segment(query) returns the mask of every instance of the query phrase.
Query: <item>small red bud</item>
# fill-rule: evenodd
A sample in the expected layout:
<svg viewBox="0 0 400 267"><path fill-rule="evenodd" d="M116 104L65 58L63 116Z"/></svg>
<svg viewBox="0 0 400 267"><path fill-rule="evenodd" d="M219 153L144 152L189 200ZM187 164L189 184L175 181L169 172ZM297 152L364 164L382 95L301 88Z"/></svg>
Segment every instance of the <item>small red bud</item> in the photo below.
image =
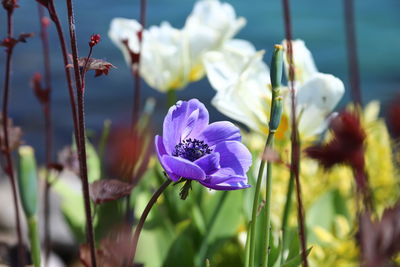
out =
<svg viewBox="0 0 400 267"><path fill-rule="evenodd" d="M43 27L47 28L49 26L50 22L49 18L48 17L44 17L41 19L41 23Z"/></svg>
<svg viewBox="0 0 400 267"><path fill-rule="evenodd" d="M100 34L93 34L90 39L89 46L92 47L96 45L100 42L101 37Z"/></svg>

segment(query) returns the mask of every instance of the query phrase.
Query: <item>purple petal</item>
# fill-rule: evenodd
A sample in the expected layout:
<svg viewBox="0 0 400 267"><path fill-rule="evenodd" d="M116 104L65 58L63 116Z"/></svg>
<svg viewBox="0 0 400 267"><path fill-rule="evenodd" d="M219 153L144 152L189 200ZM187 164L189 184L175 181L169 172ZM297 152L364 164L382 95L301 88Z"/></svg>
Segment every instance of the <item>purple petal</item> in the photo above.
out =
<svg viewBox="0 0 400 267"><path fill-rule="evenodd" d="M213 153L202 157L199 159L193 162L193 163L197 165L204 171L206 175L209 175L216 172L220 167L219 160L220 162L220 154L218 153Z"/></svg>
<svg viewBox="0 0 400 267"><path fill-rule="evenodd" d="M155 143L156 153L160 163L164 169L167 173L170 179L174 181L178 181L180 178L181 177L174 174L167 170L167 166L164 164L163 159L163 155L164 155L168 154L166 153L162 138L162 137L157 135L156 137L155 135Z"/></svg>
<svg viewBox="0 0 400 267"><path fill-rule="evenodd" d="M170 156L165 154L162 158L163 165L168 173L171 173L177 176L189 179L196 180L204 180L205 178L205 174L203 170L198 166L192 162L182 158Z"/></svg>
<svg viewBox="0 0 400 267"><path fill-rule="evenodd" d="M199 137L200 140L204 140L209 146L212 146L221 142L226 141L241 141L241 137L239 128L234 125L233 123L226 121L221 121L219 122L215 122L207 126L204 130Z"/></svg>
<svg viewBox="0 0 400 267"><path fill-rule="evenodd" d="M196 122L192 130L190 135L187 137L195 138L208 126L209 122L209 115L208 111L204 105L203 103L196 99L192 99L188 101L189 106L188 110L190 115L193 111L198 110L199 114Z"/></svg>
<svg viewBox="0 0 400 267"><path fill-rule="evenodd" d="M230 175L226 176L220 176L218 172L214 174L206 177L207 178L203 181L202 182L215 185L223 183L227 183L242 182L247 183L247 179L248 180L246 176L234 176Z"/></svg>
<svg viewBox="0 0 400 267"><path fill-rule="evenodd" d="M209 118L208 112L204 105L196 99L192 99L188 101L178 101L175 106L170 107L169 111L164 120L163 127L163 141L165 149L168 154L172 154L174 150L176 145L183 139L190 137L194 137L198 135L208 124Z"/></svg>
<svg viewBox="0 0 400 267"><path fill-rule="evenodd" d="M217 190L221 190L226 191L233 190L244 189L250 187L250 185L246 183L248 182L246 181L228 181L221 183L217 184L211 183L208 181L199 181L202 185L211 189Z"/></svg>
<svg viewBox="0 0 400 267"><path fill-rule="evenodd" d="M217 144L213 152L220 152L220 162L221 168L225 168L230 169L238 176L245 176L248 170L252 163L252 157L248 149L241 143L237 141L228 141L222 142Z"/></svg>

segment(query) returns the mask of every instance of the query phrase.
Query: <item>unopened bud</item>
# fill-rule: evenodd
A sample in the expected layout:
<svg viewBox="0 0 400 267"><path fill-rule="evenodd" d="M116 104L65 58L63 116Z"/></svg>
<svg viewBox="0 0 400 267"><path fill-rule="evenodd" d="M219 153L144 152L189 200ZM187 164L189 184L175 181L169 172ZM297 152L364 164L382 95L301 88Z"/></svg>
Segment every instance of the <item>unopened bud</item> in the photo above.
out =
<svg viewBox="0 0 400 267"><path fill-rule="evenodd" d="M89 46L92 47L96 45L100 42L101 37L100 34L93 34L90 39Z"/></svg>

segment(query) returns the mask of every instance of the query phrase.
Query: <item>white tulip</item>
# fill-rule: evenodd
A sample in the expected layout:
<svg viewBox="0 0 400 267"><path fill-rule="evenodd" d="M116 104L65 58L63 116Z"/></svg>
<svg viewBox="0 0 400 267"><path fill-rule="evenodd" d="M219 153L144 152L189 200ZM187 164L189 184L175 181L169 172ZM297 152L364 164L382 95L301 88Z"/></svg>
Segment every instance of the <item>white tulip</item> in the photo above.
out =
<svg viewBox="0 0 400 267"><path fill-rule="evenodd" d="M212 104L223 114L238 121L259 132L266 133L267 129L268 114L270 110L271 92L268 88L270 82L268 66L262 61L263 51L256 52L251 43L243 40L233 40L226 43L221 51L215 51L206 53L203 59L205 65L207 76L212 86L217 92L216 96L212 99Z"/></svg>
<svg viewBox="0 0 400 267"><path fill-rule="evenodd" d="M271 97L269 86L270 82L268 66L262 60L262 52L256 52L254 48L249 42L240 40L233 40L225 44L221 51L213 51L205 54L204 61L208 78L211 85L217 92L216 96L212 99L212 104L223 114L244 124L253 130L264 134L268 134L268 126ZM305 46L303 41L294 41L293 45L294 61L296 76L295 82L298 125L300 134L304 137L312 137L322 132L327 126L329 117L343 95L344 91L344 86L341 80L331 75L318 72L310 52ZM290 112L290 96L285 86L282 91L286 103L284 111L283 120L288 119ZM284 67L288 67L286 59Z"/></svg>
<svg viewBox="0 0 400 267"><path fill-rule="evenodd" d="M191 14L187 18L184 28L185 33L189 43L189 51L191 70L189 80L194 81L200 79L204 74L204 69L202 63L202 57L205 52L212 50L217 50L221 48L225 42L233 37L246 23L245 19L241 17L237 18L233 7L227 3L222 3L216 0L203 0L196 3Z"/></svg>
<svg viewBox="0 0 400 267"><path fill-rule="evenodd" d="M216 0L203 0L196 3L192 12L187 19L184 28L180 30L172 27L167 22L163 22L160 26L153 26L148 29L143 31L141 47L139 44L138 33L142 30L141 26L137 21L128 19L118 18L112 19L109 36L114 43L121 49L128 65L132 65L130 52L138 53L142 46L142 51L140 55L140 73L144 80L152 87L162 92L184 88L190 82L198 80L204 76L204 67L202 63L202 58L205 52L220 49L226 41L230 39L245 25L245 18L237 18L234 10L232 6L226 3L221 3ZM129 50L124 42L128 42Z"/></svg>
<svg viewBox="0 0 400 267"><path fill-rule="evenodd" d="M142 28L141 24L135 20L128 19L124 18L118 18L114 18L111 22L110 27L108 34L112 42L119 48L120 48L123 54L124 58L128 65L132 64L131 63L130 51L135 53L139 53L139 40L138 35ZM125 41L128 44L124 44Z"/></svg>
<svg viewBox="0 0 400 267"><path fill-rule="evenodd" d="M328 124L330 114L339 102L345 91L343 82L335 76L318 72L311 53L307 48L303 40L292 41L293 53L293 59L295 74L295 86L298 121L298 125L299 131L303 136L308 137L314 136L321 133L325 129ZM286 74L288 71L289 65L285 54L284 59ZM286 101L288 110L290 110L290 101ZM286 48L286 42L284 41L282 43Z"/></svg>

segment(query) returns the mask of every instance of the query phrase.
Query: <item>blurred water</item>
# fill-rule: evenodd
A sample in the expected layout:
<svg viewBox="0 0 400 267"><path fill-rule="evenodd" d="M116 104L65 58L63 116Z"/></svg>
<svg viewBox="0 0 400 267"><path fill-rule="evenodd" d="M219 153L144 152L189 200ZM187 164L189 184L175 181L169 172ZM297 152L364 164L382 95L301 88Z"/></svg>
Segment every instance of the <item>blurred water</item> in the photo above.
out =
<svg viewBox="0 0 400 267"><path fill-rule="evenodd" d="M75 5L78 39L81 57L87 54L87 42L91 34L100 33L104 39L95 49L93 57L106 59L118 67L107 76L94 79L88 74L86 97L86 115L88 127L97 131L101 129L103 120L109 118L118 123L128 122L132 100L132 79L119 50L112 45L107 35L110 20L115 17L138 18L138 1L119 0L119 1L98 0L94 1L76 1ZM365 102L378 98L384 103L391 99L394 93L400 91L400 0L364 0L356 2L356 13L363 96ZM344 25L342 15L342 1L301 0L303 1L291 1L295 38L303 38L312 52L320 71L333 74L339 77L348 85L344 31ZM12 85L10 116L24 129L26 142L35 146L40 157L43 151L42 129L43 125L41 111L29 85L30 79L35 72L42 71L42 58L40 40L36 36L25 44L20 44L15 50ZM277 1L254 0L250 1L232 0L228 2L235 7L237 14L246 18L248 25L236 36L253 42L257 48L266 50L265 60L269 62L271 49L275 43L280 42L284 37L281 3ZM51 49L53 70L55 141L58 148L71 141L72 125L68 97L60 53L55 32L51 27ZM190 12L195 1L191 0L148 0L148 25L157 24L166 19L175 27L182 27L186 17ZM21 1L19 9L15 11L15 32L38 32L39 27L36 1ZM201 81L190 85L183 91L179 92L178 97L184 99L195 97L205 102L211 113L212 120L219 120L223 118L209 103L214 94L205 78ZM151 96L158 100L157 111L154 126L159 129L165 112L164 95L143 85L143 98ZM55 1L62 20L66 27L66 10L64 1ZM5 12L0 10L0 36L5 36ZM0 73L4 72L4 53L0 53ZM341 105L349 100L349 90Z"/></svg>

